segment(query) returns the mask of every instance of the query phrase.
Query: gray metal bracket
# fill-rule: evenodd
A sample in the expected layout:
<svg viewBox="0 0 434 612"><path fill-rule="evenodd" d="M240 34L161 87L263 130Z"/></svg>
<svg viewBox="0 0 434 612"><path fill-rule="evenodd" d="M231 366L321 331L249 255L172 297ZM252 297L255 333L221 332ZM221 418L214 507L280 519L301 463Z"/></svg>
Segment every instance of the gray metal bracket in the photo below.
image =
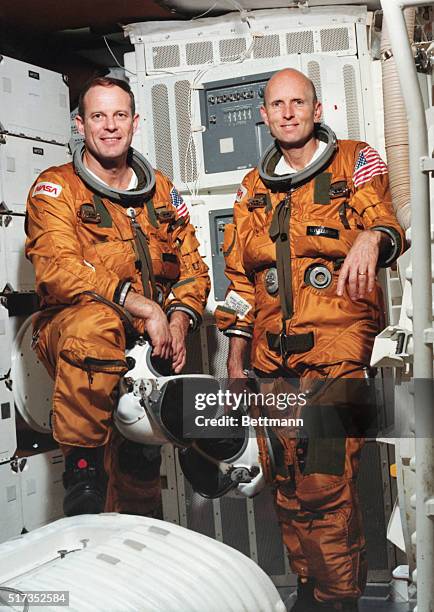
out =
<svg viewBox="0 0 434 612"><path fill-rule="evenodd" d="M427 173L434 172L434 158L426 156L422 156L420 159L420 168L423 173Z"/></svg>
<svg viewBox="0 0 434 612"><path fill-rule="evenodd" d="M434 344L434 328L428 328L424 330L423 338L424 336L424 343L429 344Z"/></svg>
<svg viewBox="0 0 434 612"><path fill-rule="evenodd" d="M0 227L4 225L4 227L8 227L11 222L13 217L25 217L26 213L16 212L10 210L5 202L1 200L0 205Z"/></svg>
<svg viewBox="0 0 434 612"><path fill-rule="evenodd" d="M4 201L0 201L0 228L4 223L4 227L8 227L12 219L11 212L10 210Z"/></svg>
<svg viewBox="0 0 434 612"><path fill-rule="evenodd" d="M431 498L426 501L426 515L434 519L434 498Z"/></svg>

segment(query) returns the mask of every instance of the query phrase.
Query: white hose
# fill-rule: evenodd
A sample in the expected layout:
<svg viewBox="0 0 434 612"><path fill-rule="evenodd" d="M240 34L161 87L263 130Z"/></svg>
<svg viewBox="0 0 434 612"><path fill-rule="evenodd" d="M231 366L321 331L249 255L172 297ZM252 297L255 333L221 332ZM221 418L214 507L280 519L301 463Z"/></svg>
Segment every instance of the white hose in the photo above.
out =
<svg viewBox="0 0 434 612"><path fill-rule="evenodd" d="M392 54L389 36L385 23L383 23L381 42L382 74L384 109L384 117L386 152L389 171L390 186L394 210L402 227L406 230L411 224L410 187L408 137L408 126L405 105L402 97L395 60ZM403 11L410 43L413 44L416 9L408 8Z"/></svg>

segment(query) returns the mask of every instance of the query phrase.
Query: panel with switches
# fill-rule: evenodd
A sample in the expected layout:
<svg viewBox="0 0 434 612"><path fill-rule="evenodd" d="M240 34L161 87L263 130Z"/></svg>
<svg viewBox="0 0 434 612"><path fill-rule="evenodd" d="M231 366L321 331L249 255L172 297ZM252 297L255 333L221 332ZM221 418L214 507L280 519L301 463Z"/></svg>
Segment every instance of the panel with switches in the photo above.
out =
<svg viewBox="0 0 434 612"><path fill-rule="evenodd" d="M270 72L203 84L204 89L200 93L201 117L202 124L205 128L203 135L203 144L205 173L224 172L255 167L261 155L272 139L262 120L259 109L262 106L265 86L272 73Z"/></svg>

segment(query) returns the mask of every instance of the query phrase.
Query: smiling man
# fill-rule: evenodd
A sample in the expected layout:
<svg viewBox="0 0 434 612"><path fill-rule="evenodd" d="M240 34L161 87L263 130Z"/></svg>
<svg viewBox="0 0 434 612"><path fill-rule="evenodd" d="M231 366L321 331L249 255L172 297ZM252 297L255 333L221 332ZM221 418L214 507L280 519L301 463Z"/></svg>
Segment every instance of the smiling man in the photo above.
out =
<svg viewBox="0 0 434 612"><path fill-rule="evenodd" d="M34 265L41 308L34 321L34 347L55 382L53 401L53 434L65 454L64 484L66 489L64 509L66 515L98 512L104 510L148 514L158 507L160 497L159 480L160 452L125 440L112 427L111 418L117 395L117 382L130 369L125 356L125 348L137 334L146 334L152 344L154 357L170 361L173 373L180 373L186 362L185 334L199 325L209 289L207 268L197 250L198 246L185 203L170 181L161 173L153 170L146 160L130 146L139 121L129 85L123 81L105 77L88 82L80 96L77 128L84 137L84 146L75 150L73 163L50 168L40 175L30 190L27 207L27 233L26 254ZM106 473L108 477L108 493L106 501Z"/></svg>
<svg viewBox="0 0 434 612"><path fill-rule="evenodd" d="M300 169L308 165L315 153L320 143L313 135L314 123L320 121L322 110L322 105L317 99L316 92L312 84L303 74L293 70L285 70L270 78L264 93L264 105L261 109L261 115L273 136L279 143L282 154L282 172L288 168Z"/></svg>
<svg viewBox="0 0 434 612"><path fill-rule="evenodd" d="M273 75L267 85L261 114L275 141L260 160L259 166L247 175L238 190L234 210L234 224L226 225L224 246L226 274L230 281L227 303L216 310L217 325L229 338L228 374L231 379L246 378L243 369L248 353L262 390L303 393L309 399L301 414L308 420L314 410L327 416L321 424L328 435L297 438L281 428L257 430L263 471L275 490L276 508L292 569L299 577L298 599L293 610L299 612L322 610L355 610L366 581L366 555L356 485L360 454L363 444L358 418L370 409L369 361L375 335L382 329L384 309L376 276L377 266L389 266L404 249L404 236L391 205L386 165L375 150L364 142L337 140L331 129L320 123L322 108L311 81L299 71L288 68ZM345 415L348 437L330 427L339 415Z"/></svg>

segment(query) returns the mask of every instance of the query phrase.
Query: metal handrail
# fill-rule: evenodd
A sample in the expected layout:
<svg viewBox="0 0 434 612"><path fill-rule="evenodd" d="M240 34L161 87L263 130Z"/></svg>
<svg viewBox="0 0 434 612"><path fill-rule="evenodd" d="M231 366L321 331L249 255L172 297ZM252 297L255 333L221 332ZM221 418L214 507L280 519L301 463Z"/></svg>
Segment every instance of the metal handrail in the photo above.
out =
<svg viewBox="0 0 434 612"><path fill-rule="evenodd" d="M391 36L391 49L395 59L408 121L411 198L411 238L413 320L415 393L414 397L416 448L416 522L417 612L434 612L434 517L432 513L434 494L434 464L433 441L434 432L432 380L433 376L432 309L432 292L429 175L422 169L421 160L428 157L428 143L426 117L412 51L408 39L403 11L407 7L426 6L434 3L426 0L381 0L385 20Z"/></svg>

